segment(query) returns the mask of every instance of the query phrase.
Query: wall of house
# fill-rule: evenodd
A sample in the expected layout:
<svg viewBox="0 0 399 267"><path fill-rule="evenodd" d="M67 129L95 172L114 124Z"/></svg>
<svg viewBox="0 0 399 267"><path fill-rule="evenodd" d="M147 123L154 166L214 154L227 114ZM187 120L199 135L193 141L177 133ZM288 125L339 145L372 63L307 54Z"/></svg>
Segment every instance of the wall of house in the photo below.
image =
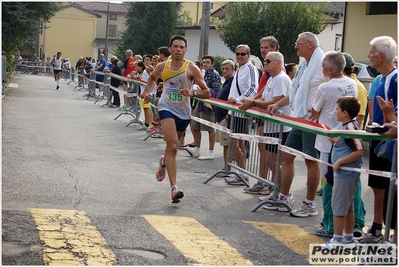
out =
<svg viewBox="0 0 399 267"><path fill-rule="evenodd" d="M345 29L345 34L343 46L343 51L351 54L355 61L366 62L370 62L367 57L370 47L369 43L374 37L386 35L391 36L397 43L398 22L397 15L366 15L367 2L347 2L346 19L344 27Z"/></svg>
<svg viewBox="0 0 399 267"><path fill-rule="evenodd" d="M93 57L93 41L96 36L96 25L97 17L93 15L73 7L68 7L61 10L54 15L46 25L48 28L43 30L42 34L39 37L39 48L42 47L46 58L49 55L51 59L58 51L62 52L64 58L69 58L74 67L79 57L84 56L84 57L89 56Z"/></svg>
<svg viewBox="0 0 399 267"><path fill-rule="evenodd" d="M185 11L187 11L192 19L192 21L194 25L198 25L200 24L200 20L202 17L202 2L182 2L182 12ZM222 6L226 4L226 2L212 2L213 4L213 9L211 9L211 13L215 11L221 7Z"/></svg>

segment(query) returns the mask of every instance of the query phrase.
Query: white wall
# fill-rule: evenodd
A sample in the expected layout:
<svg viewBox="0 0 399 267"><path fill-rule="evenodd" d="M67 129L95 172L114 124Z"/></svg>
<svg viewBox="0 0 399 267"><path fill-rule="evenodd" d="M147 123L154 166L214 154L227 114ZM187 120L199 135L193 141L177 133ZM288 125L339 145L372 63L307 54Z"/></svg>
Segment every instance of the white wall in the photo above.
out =
<svg viewBox="0 0 399 267"><path fill-rule="evenodd" d="M209 41L208 54L214 56L220 56L226 58L231 58L235 62L235 55L223 42L220 38L217 30L212 30L212 28L209 32ZM199 48L200 38L201 33L200 30L189 30L185 30L185 36L188 40L188 50L185 57L186 58L192 61L198 61Z"/></svg>

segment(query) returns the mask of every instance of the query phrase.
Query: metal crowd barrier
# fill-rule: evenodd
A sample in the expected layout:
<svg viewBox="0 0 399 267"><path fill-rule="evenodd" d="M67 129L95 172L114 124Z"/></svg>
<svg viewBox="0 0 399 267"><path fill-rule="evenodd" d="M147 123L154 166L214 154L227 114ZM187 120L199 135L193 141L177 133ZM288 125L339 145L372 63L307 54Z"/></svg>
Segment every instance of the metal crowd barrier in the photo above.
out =
<svg viewBox="0 0 399 267"><path fill-rule="evenodd" d="M240 172L257 180L273 186L274 190L273 196L258 204L250 211L254 212L262 206L269 203L275 205L287 206L286 204L278 200L277 196L280 186L279 180L280 158L281 151L293 154L307 159L319 161L303 153L281 145L281 138L283 134L283 126L287 126L301 130L331 137L357 138L364 140L386 140L387 138L374 133L369 133L363 130L345 131L347 130L330 130L325 126L314 122L303 120L280 114L269 115L259 108L252 108L246 111L239 110L237 104L229 104L224 101L216 99L197 99L200 101L228 110L233 116L229 129L224 129L218 125L193 117L193 119L217 129L227 131L230 135L230 141L228 149L228 170L218 170L203 182L205 185L220 173L233 174L247 186L249 186L246 180L241 177ZM263 150L261 143L267 145L278 145L278 149L273 158L265 157L259 153L259 147ZM395 172L390 173L372 170L358 169L354 170L362 173L371 173L377 175L396 180L396 166ZM257 133L263 133L258 130L262 122L266 125L266 131L275 132L275 137L262 136ZM246 157L244 165L242 160L243 150L248 149L243 146L243 141L249 141L249 153ZM265 173L264 166L259 165L268 164L273 165ZM231 168L237 170L238 172L232 171ZM238 150L241 154L234 153Z"/></svg>

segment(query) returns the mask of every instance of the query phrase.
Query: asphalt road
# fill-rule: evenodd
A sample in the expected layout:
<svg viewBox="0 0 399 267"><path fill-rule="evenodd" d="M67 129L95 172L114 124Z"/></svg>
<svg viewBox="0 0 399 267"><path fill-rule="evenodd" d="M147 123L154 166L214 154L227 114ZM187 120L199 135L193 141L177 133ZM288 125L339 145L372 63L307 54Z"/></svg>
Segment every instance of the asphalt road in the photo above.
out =
<svg viewBox="0 0 399 267"><path fill-rule="evenodd" d="M178 241L186 239L187 233L176 233L177 241L173 241L161 233L162 224L172 217L186 219L193 219L221 240L237 250L238 254L255 265L287 265L308 264L306 257L288 244L293 241L308 245L307 241L302 241L299 230L292 231L291 225L312 236L322 219L321 196L317 197L316 202L319 208L319 215L311 218L294 218L285 213L260 209L256 212L249 211L257 204L257 196L243 193L242 186L227 186L222 179L216 178L207 184L201 183L222 166L222 151L219 145L215 145L215 160L201 161L190 157L186 151L179 150L177 155L178 169L178 184L185 194L180 204L171 204L170 189L167 179L160 184L155 178L159 156L163 154L164 140L151 138L143 142L146 133L136 130L137 124L126 126L132 119L126 114L114 120L122 111L101 106L105 101L94 104L94 100L84 98L85 91L74 89L75 85L62 80L59 90L55 90L55 83L51 76L21 74L14 77L2 102L2 264L7 265L44 265L49 244L41 237L42 229L39 218L33 215L36 210L53 210L61 214L65 211L84 211L94 227L105 240L106 245L117 257L110 263L118 265L210 265L187 254ZM306 174L303 161L299 159L296 163L296 175L292 189L295 199L294 208L299 206L305 191ZM367 186L367 178L362 174L364 200L367 208L367 223L372 221L372 192ZM206 132L202 139L203 153L207 147L208 137ZM187 131L186 143L192 142L191 132ZM265 232L255 227L256 222L266 227ZM277 232L270 232L270 225L277 226ZM282 233L290 233L286 240L281 239ZM215 265L232 265L232 262L219 263ZM369 165L366 157L363 166ZM77 225L72 221L67 223Z"/></svg>

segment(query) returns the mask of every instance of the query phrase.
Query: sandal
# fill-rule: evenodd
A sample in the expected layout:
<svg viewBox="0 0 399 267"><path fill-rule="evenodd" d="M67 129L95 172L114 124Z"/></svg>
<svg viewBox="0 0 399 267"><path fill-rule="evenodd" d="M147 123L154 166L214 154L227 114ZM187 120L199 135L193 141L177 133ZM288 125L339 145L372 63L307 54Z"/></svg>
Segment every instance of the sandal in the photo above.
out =
<svg viewBox="0 0 399 267"><path fill-rule="evenodd" d="M164 135L162 134L154 134L150 137L153 138L164 138Z"/></svg>

